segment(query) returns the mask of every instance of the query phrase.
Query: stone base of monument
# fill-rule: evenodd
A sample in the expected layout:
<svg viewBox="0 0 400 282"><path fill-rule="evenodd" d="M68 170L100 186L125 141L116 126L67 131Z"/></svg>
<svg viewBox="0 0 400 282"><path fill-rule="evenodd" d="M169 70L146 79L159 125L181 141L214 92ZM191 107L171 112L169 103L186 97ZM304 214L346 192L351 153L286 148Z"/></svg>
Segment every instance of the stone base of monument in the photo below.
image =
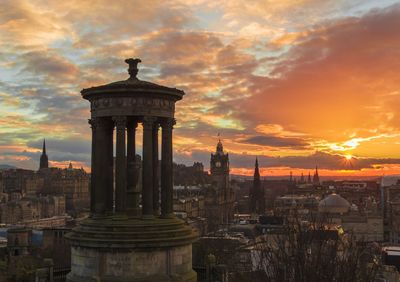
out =
<svg viewBox="0 0 400 282"><path fill-rule="evenodd" d="M197 281L197 275L192 269L192 243L197 236L189 226L185 225L183 221L175 218L167 219L135 219L122 216L110 216L105 218L87 219L67 235L71 245L71 271L68 275L67 282L87 282L94 281L98 282L113 281L121 282L178 281Z"/></svg>

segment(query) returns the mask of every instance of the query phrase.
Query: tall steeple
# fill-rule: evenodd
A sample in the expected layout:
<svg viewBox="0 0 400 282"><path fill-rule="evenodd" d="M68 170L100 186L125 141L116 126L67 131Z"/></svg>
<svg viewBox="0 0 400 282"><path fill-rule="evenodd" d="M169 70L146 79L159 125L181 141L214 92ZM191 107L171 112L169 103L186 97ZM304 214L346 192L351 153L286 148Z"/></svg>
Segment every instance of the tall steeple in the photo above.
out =
<svg viewBox="0 0 400 282"><path fill-rule="evenodd" d="M258 158L256 157L255 165L254 178L254 179L258 178L256 179L260 180L260 175L259 171Z"/></svg>
<svg viewBox="0 0 400 282"><path fill-rule="evenodd" d="M320 183L318 171L318 167L316 165L315 172L313 178L313 184L315 185L319 185Z"/></svg>
<svg viewBox="0 0 400 282"><path fill-rule="evenodd" d="M311 183L311 174L309 171L308 176L307 183Z"/></svg>
<svg viewBox="0 0 400 282"><path fill-rule="evenodd" d="M49 168L48 167L48 157L46 153L46 145L45 140L44 138L42 152L40 159L40 165L39 169Z"/></svg>
<svg viewBox="0 0 400 282"><path fill-rule="evenodd" d="M263 188L261 187L261 183L259 169L258 159L256 156L255 167L254 172L253 185L250 189L250 196L249 194L250 201L249 206L250 212L260 214L264 214L265 210L265 202Z"/></svg>

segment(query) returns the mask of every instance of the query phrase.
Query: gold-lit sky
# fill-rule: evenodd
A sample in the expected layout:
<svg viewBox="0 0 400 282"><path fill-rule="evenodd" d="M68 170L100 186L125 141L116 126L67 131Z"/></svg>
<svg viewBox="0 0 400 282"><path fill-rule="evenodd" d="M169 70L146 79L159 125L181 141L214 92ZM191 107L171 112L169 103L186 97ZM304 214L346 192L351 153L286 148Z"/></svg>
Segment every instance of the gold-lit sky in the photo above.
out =
<svg viewBox="0 0 400 282"><path fill-rule="evenodd" d="M142 61L138 78L185 90L186 96L177 106L177 123L174 144L176 162L189 164L200 160L208 168L210 152L215 150L219 132L226 151L230 153L232 173L251 174L257 155L264 175L306 174L318 164L321 175L377 175L400 174L400 1L322 0L205 1L201 0L169 1L78 0L74 1L2 0L0 12L0 163L33 169L37 168L42 139L46 137L51 165L64 167L71 161L77 166L90 167L90 149L89 104L80 97L79 91L84 88L127 78L125 58L138 56Z"/></svg>

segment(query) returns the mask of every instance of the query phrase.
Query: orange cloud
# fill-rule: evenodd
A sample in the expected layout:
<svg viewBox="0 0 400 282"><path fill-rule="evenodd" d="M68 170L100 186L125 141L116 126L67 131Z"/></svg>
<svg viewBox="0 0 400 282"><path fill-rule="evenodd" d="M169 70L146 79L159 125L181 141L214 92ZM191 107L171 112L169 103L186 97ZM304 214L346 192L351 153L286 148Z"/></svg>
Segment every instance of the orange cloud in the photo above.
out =
<svg viewBox="0 0 400 282"><path fill-rule="evenodd" d="M176 160L184 162L200 160L207 164L210 151L214 150L217 132L221 132L225 147L232 155L232 169L245 170L252 166L255 155L263 156L272 162L267 165L277 173L286 173L285 169L299 169L315 166L315 150L336 160L335 152L341 148L363 160L351 173L378 172L383 168L396 169L400 140L398 109L400 105L398 65L394 59L399 56L400 36L398 29L400 14L399 4L384 8L387 2L368 5L345 1L225 1L209 2L201 0L188 1L150 1L136 2L120 0L113 1L112 9L108 1L4 1L0 16L1 53L0 109L4 114L0 119L0 148L4 155L29 157L20 164L32 166L37 159L34 151L40 144L39 140L46 136L58 144L56 140L67 139L70 152L90 142L90 129L86 121L90 114L88 104L81 99L79 92L81 88L127 78L123 57L140 56L143 62L139 75L141 79L184 89L187 94L177 105ZM55 146L52 155L54 164L63 164L71 160L89 166L89 149L76 155L63 151L61 146ZM324 166L327 171L348 171L340 165ZM369 6L380 8L366 14Z"/></svg>

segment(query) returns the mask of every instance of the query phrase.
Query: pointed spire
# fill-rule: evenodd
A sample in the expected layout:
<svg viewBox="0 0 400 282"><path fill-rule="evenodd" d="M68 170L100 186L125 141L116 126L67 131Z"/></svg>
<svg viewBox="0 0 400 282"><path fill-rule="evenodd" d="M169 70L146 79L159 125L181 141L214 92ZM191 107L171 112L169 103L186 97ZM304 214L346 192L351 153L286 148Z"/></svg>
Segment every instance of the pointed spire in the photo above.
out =
<svg viewBox="0 0 400 282"><path fill-rule="evenodd" d="M44 138L43 143L42 154L46 154L46 145L45 140Z"/></svg>
<svg viewBox="0 0 400 282"><path fill-rule="evenodd" d="M289 181L292 182L293 180L293 175L291 170L290 172L290 176Z"/></svg>
<svg viewBox="0 0 400 282"><path fill-rule="evenodd" d="M45 138L43 141L42 155L41 153L40 160L39 169L49 168L48 167L48 157L46 153L46 149Z"/></svg>
<svg viewBox="0 0 400 282"><path fill-rule="evenodd" d="M216 151L217 155L219 152L219 154L223 154L223 146L221 141L219 137L219 140L217 144Z"/></svg>
<svg viewBox="0 0 400 282"><path fill-rule="evenodd" d="M265 210L264 199L264 193L261 184L259 169L258 159L256 156L254 174L253 185L250 189L249 191L250 193L249 198L250 196L250 209L252 213L264 214Z"/></svg>
<svg viewBox="0 0 400 282"><path fill-rule="evenodd" d="M256 157L255 165L254 178L258 178L259 180L260 176L259 169L258 158Z"/></svg>
<svg viewBox="0 0 400 282"><path fill-rule="evenodd" d="M313 181L314 185L319 185L320 183L320 181L318 173L318 168L316 165L315 172L313 177Z"/></svg>
<svg viewBox="0 0 400 282"><path fill-rule="evenodd" d="M308 176L307 183L311 183L311 173L309 172Z"/></svg>

